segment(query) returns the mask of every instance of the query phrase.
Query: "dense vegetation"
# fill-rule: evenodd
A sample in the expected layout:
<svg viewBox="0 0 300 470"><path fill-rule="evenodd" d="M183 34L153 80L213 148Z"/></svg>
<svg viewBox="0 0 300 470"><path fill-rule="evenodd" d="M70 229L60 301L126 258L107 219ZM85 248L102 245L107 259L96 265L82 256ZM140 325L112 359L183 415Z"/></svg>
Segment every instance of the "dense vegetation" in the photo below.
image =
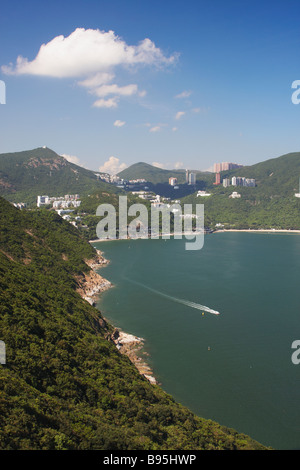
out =
<svg viewBox="0 0 300 470"><path fill-rule="evenodd" d="M36 204L37 195L60 196L67 194L78 194L82 197L97 189L110 190L110 185L103 182L99 181L93 171L88 170L69 162L64 158L47 148L38 148L33 150L0 155L0 195L13 202L25 202L31 204Z"/></svg>
<svg viewBox="0 0 300 470"><path fill-rule="evenodd" d="M248 437L210 421L197 417L184 407L177 403L159 387L151 384L141 376L126 356L120 354L116 347L106 337L111 328L102 318L99 312L80 297L76 290L78 276L90 269L83 260L94 257L94 249L80 237L78 230L50 211L20 211L0 197L0 296L1 308L0 339L6 343L7 365L0 365L0 411L1 415L0 434L0 449L145 449L262 449L260 445Z"/></svg>
<svg viewBox="0 0 300 470"><path fill-rule="evenodd" d="M136 185L135 190L148 190L172 200L180 200L182 204L187 203L197 204L202 203L205 207L205 226L214 230L217 224L223 224L225 228L240 229L300 229L300 216L299 209L300 199L293 195L299 191L300 161L300 153L291 153L253 165L221 173L221 178L236 176L243 176L256 179L256 187L228 187L214 186L214 173L197 172L197 186L185 185L185 170L164 170L142 162L135 164L123 171L118 175L128 180L142 178L148 180L146 184ZM96 210L99 204L108 203L112 204L118 209L118 196L127 194L129 203L143 203L150 209L150 204L134 196L129 192L118 188L114 185L99 181L93 172L70 163L48 148L41 148L30 151L0 155L0 194L12 202L35 202L37 194L44 194L60 196L69 193L79 193L82 200L80 208L73 215L80 215L82 220L78 225L81 232L86 239L97 239L96 228L99 219L96 215ZM178 177L178 190L169 185L168 179L172 176ZM206 190L213 195L203 198L197 197L197 190ZM240 199L228 198L233 191L238 191L241 195Z"/></svg>
<svg viewBox="0 0 300 470"><path fill-rule="evenodd" d="M295 198L295 193L299 193L300 160L300 153L292 153L247 167L228 172L222 172L222 178L235 176L243 176L256 179L256 187L231 187L216 186L210 189L212 196L197 198L195 194L186 197L181 200L182 203L203 203L205 207L205 224L213 228L219 223L224 224L225 228L243 229L248 228L255 229L259 228L264 229L300 229L300 198ZM241 198L237 199L228 198L234 190L241 194Z"/></svg>
<svg viewBox="0 0 300 470"><path fill-rule="evenodd" d="M126 180L143 179L154 184L161 183L168 183L169 177L176 177L179 183L181 184L185 182L185 170L174 170L174 171L162 169L143 162L138 162L123 170L117 175Z"/></svg>

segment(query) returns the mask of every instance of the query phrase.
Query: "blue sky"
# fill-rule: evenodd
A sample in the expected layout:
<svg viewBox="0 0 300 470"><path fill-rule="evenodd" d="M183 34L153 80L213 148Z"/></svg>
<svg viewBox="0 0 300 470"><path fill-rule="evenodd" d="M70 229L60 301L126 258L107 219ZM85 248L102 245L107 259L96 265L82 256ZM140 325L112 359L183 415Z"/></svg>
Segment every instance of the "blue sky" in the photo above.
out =
<svg viewBox="0 0 300 470"><path fill-rule="evenodd" d="M2 0L0 22L0 79L5 81L7 90L6 105L0 105L0 153L25 150L45 145L92 170L106 169L114 172L139 160L167 168L209 169L214 162L230 161L248 165L300 149L299 136L300 106L291 103L292 81L300 79L299 56L300 42L299 1L229 0L100 1L68 1ZM42 44L47 45L39 52Z"/></svg>

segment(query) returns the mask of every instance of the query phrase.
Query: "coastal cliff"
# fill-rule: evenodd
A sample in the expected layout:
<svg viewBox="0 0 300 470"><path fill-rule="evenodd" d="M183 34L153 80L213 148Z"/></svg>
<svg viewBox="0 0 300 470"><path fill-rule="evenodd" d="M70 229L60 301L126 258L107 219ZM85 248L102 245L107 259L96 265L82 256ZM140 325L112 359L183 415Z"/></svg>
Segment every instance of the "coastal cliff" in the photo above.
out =
<svg viewBox="0 0 300 470"><path fill-rule="evenodd" d="M85 262L91 269L88 273L84 273L76 279L78 286L77 291L83 299L89 302L92 306L96 306L97 301L101 293L113 287L110 281L107 280L98 273L97 270L107 265L110 262L105 258L100 250L96 250L96 256L91 259L86 259ZM124 332L118 328L114 328L113 332L107 334L106 339L114 343L120 353L126 355L136 367L141 375L143 375L151 384L157 384L157 381L153 375L153 371L140 355L147 353L141 351L143 349L144 339Z"/></svg>

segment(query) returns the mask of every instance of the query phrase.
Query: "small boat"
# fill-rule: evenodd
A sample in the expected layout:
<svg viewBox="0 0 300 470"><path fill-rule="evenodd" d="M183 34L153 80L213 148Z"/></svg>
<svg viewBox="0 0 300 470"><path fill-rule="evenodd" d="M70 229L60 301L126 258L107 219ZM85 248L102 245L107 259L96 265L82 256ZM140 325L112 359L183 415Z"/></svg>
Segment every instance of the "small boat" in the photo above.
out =
<svg viewBox="0 0 300 470"><path fill-rule="evenodd" d="M208 351L212 350L210 349L212 348L208 347Z"/></svg>

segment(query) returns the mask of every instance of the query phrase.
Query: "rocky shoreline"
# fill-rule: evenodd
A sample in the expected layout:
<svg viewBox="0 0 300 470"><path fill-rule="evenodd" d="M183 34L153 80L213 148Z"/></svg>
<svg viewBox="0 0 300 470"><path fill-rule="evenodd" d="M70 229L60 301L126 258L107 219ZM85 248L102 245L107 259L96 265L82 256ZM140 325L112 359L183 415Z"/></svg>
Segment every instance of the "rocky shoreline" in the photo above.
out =
<svg viewBox="0 0 300 470"><path fill-rule="evenodd" d="M151 384L158 384L149 365L142 359L141 354L146 355L146 353L141 351L144 343L144 339L124 332L118 328L115 328L113 332L107 335L107 339L115 344L120 353L126 355L136 367L141 375L143 375ZM77 291L81 296L84 299L94 306L96 306L96 302L100 294L113 286L110 282L98 274L96 270L106 265L110 262L104 258L103 254L100 250L96 250L96 257L91 260L85 260L86 263L91 269L88 274L85 274L83 278L77 280L79 285Z"/></svg>

